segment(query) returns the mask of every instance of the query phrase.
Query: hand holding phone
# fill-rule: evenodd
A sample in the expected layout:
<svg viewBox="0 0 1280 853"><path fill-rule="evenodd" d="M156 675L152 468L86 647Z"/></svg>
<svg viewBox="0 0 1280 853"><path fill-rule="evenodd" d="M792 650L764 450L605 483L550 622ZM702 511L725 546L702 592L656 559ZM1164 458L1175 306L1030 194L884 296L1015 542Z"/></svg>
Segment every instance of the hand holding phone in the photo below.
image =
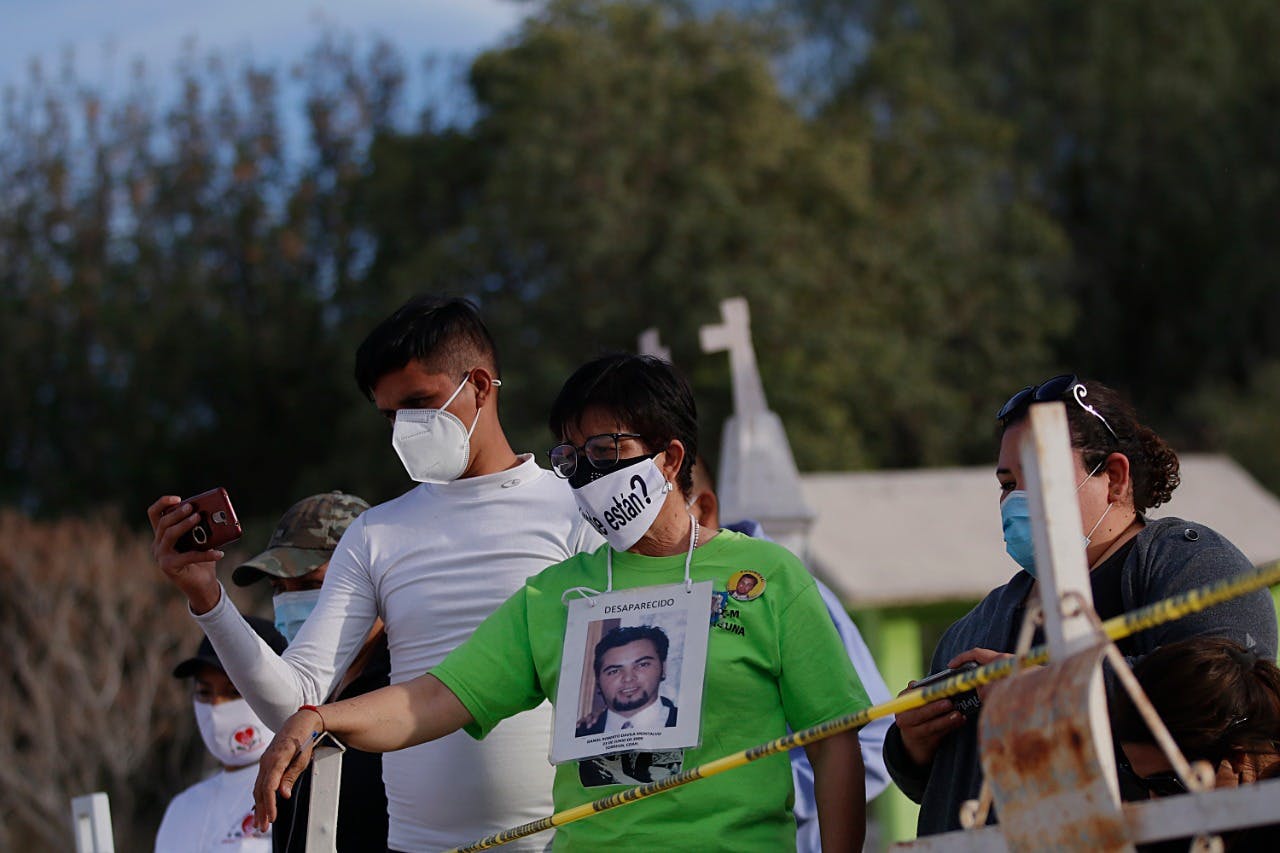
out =
<svg viewBox="0 0 1280 853"><path fill-rule="evenodd" d="M175 550L182 552L213 550L236 541L242 536L242 529L225 488L218 487L187 499L181 503L191 505L193 513L199 513L199 522L189 531L181 536L174 545Z"/></svg>
<svg viewBox="0 0 1280 853"><path fill-rule="evenodd" d="M954 706L968 719L976 716L981 706L981 700L975 689L949 697ZM966 661L957 667L946 669L928 676L915 683L913 689L919 689L945 680L961 673L970 671L978 668L978 664L973 661Z"/></svg>
<svg viewBox="0 0 1280 853"><path fill-rule="evenodd" d="M240 525L225 490L220 488L183 500L175 495L163 495L148 507L147 514L153 530L152 555L162 574L186 595L191 612L197 615L208 612L219 602L222 589L217 577L217 562L224 554L217 548L239 538L241 534Z"/></svg>

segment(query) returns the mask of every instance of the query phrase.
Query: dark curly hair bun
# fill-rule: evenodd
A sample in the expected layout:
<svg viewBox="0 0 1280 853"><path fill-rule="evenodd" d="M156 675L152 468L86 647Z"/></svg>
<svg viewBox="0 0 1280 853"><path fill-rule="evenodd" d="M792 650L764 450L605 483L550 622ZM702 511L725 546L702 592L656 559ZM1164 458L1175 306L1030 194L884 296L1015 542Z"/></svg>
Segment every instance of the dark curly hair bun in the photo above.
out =
<svg viewBox="0 0 1280 853"><path fill-rule="evenodd" d="M1136 465L1133 456L1129 455L1134 482L1134 506L1139 512L1159 506L1168 501L1180 482L1180 464L1176 453L1161 437L1148 427L1139 424L1135 432L1137 441L1140 446L1144 464Z"/></svg>

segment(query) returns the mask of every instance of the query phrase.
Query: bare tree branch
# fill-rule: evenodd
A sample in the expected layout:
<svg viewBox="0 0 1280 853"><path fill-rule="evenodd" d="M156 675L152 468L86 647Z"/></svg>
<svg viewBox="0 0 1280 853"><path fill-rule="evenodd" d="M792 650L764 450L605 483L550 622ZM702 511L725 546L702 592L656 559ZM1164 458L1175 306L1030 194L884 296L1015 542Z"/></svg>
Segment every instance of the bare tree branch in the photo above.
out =
<svg viewBox="0 0 1280 853"><path fill-rule="evenodd" d="M148 848L168 798L193 781L203 756L194 729L186 687L171 677L172 667L200 636L169 587L156 579L145 539L120 534L123 525L102 520L41 523L8 510L0 512L0 614L0 679L8 688L0 693L0 811L0 849L70 850L69 799L96 789L110 795L115 838L120 849Z"/></svg>

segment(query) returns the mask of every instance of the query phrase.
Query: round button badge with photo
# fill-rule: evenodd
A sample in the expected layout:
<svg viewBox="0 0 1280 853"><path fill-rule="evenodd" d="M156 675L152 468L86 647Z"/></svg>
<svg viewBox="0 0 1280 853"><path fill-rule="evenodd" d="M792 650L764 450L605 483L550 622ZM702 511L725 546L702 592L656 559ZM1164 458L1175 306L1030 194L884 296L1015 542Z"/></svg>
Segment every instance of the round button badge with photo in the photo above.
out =
<svg viewBox="0 0 1280 853"><path fill-rule="evenodd" d="M726 588L729 593L730 597L738 601L751 601L757 599L763 594L766 584L765 578L758 572L750 570L736 572L730 576Z"/></svg>

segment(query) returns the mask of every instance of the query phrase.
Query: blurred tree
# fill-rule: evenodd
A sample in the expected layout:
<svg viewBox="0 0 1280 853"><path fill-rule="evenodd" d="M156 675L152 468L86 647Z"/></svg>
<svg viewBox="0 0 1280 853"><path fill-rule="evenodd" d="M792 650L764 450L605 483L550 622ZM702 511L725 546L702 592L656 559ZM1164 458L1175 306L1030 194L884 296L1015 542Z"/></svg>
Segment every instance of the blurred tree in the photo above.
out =
<svg viewBox="0 0 1280 853"><path fill-rule="evenodd" d="M545 447L542 413L569 370L601 348L633 348L638 331L655 324L698 386L709 427L727 412L725 364L696 354L696 328L716 320L719 299L743 294L754 308L756 343L772 404L785 418L801 465L808 468L929 464L990 457L990 403L1023 368L1047 361L1046 334L1066 329L1071 312L1050 287L1062 237L1002 164L1013 135L1006 126L932 90L935 79L896 81L892 72L927 58L906 45L885 60L876 84L849 91L843 109L809 117L780 91L769 60L780 44L776 31L725 14L706 19L661 3L558 2L533 15L509 45L479 57L470 77L480 116L467 146L448 136L403 139L375 148L372 184L385 201L377 274L396 288L409 281L472 294L482 303L517 380L503 389L521 447ZM413 242L414 229L450 207L400 177L453 151L454 197L464 203L460 222L429 241ZM964 144L941 148L952 128L961 130Z"/></svg>
<svg viewBox="0 0 1280 853"><path fill-rule="evenodd" d="M1228 453L1237 459L1247 461L1253 474L1274 493L1280 493L1280 451L1276 446L1276 436L1280 434L1280 360L1272 360L1259 365L1253 373L1250 384L1240 389L1227 385L1205 387L1191 399L1187 407L1198 422L1205 425L1207 443Z"/></svg>
<svg viewBox="0 0 1280 853"><path fill-rule="evenodd" d="M0 638L5 650L0 662L0 786L0 850L74 850L69 815L71 797L102 790L109 794L117 850L148 850L169 798L196 780L204 750L196 733L189 689L171 676L173 666L195 650L199 634L179 600L145 568L150 559L147 540L122 534L120 523L104 519L35 523L12 510L0 508Z"/></svg>
<svg viewBox="0 0 1280 853"><path fill-rule="evenodd" d="M441 127L428 107L416 132L400 130L402 63L383 46L361 54L349 40L327 35L289 77L304 92L302 132L281 104L285 82L271 69L196 60L177 69L174 97L162 97L141 68L124 96L107 98L68 70L55 81L38 76L3 104L7 144L0 154L0 328L10 356L0 368L0 393L23 404L0 423L0 498L46 514L117 502L135 518L156 493L227 485L245 517L271 517L305 492L340 487L379 501L406 487L381 424L350 383L351 353L368 329L412 293L430 290L470 295L482 304L506 355L505 416L519 447L542 449L547 405L570 369L602 348L632 348L640 329L657 325L698 388L710 429L728 412L726 366L696 352L697 326L716 321L718 300L740 294L751 301L766 387L790 429L801 466L809 469L955 463L989 458L991 402L1047 367L1053 342L1073 318L1056 276L1065 243L1010 153L1018 137L1010 120L983 109L920 28L887 28L866 50L856 78L833 82L820 108L781 89L772 59L787 45L788 29L777 17L704 16L672 3L581 0L536 9L507 44L476 59L468 81L478 117L470 127Z"/></svg>
<svg viewBox="0 0 1280 853"><path fill-rule="evenodd" d="M327 425L360 402L347 377L350 353L337 329L371 249L350 215L351 190L365 170L368 141L391 121L403 75L398 59L382 44L362 55L347 41L326 36L296 70L305 95L302 152L288 150L278 74L246 64L232 69L215 57L183 63L162 98L141 66L124 96L107 97L67 68L53 81L36 72L23 92L7 92L2 114L6 143L0 155L0 332L6 344L0 391L10 403L0 424L0 499L46 513L109 504L126 506L134 519L161 489L192 493L218 483L228 486L242 512L272 516L296 499L299 472L341 451Z"/></svg>
<svg viewBox="0 0 1280 853"><path fill-rule="evenodd" d="M960 99L1004 120L1015 133L1008 167L1026 173L1037 197L1070 239L1071 256L1065 292L1078 311L1071 334L1056 339L1060 361L1127 389L1145 416L1186 447L1212 446L1213 438L1255 427L1205 423L1202 416L1231 417L1197 405L1206 396L1238 399L1263 386L1268 364L1280 356L1280 291L1272 279L1279 249L1271 235L1280 212L1280 58L1269 48L1280 36L1280 5L1262 0L1217 4L1194 0L1114 2L1021 2L953 3L940 0L803 0L795 4L745 2L712 4L780 9L805 30L806 90L829 98L861 80L886 45L910 37L922 43L930 65L944 68ZM1257 471L1280 470L1280 450L1249 442L1247 462ZM1280 409L1264 395L1246 406L1263 423L1280 418ZM900 83L915 75L905 67L893 76ZM939 139L939 149L955 151L954 139Z"/></svg>

